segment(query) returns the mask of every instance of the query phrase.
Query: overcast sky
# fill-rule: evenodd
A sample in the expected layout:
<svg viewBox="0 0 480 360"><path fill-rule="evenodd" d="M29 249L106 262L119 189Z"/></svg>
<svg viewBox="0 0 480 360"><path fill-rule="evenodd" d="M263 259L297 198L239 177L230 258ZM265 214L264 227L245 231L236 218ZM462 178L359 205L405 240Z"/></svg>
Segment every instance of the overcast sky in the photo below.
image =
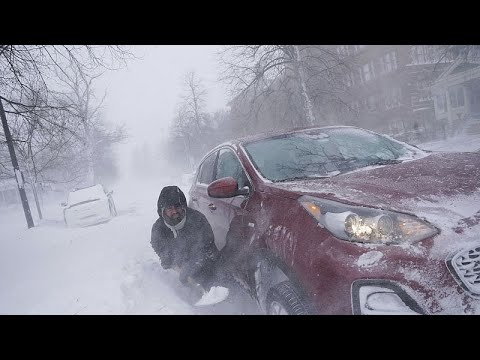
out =
<svg viewBox="0 0 480 360"><path fill-rule="evenodd" d="M225 107L228 101L224 85L218 82L217 62L215 54L221 47L213 45L151 45L141 46L137 45L129 47L141 59L129 61L127 68L116 71L107 72L97 83L95 88L99 96L107 89L104 111L105 116L108 121L126 125L130 136L128 144L124 146L121 153L128 154L135 144L142 145L144 141L156 147L160 139L164 138L173 117L182 92L182 79L187 72L194 71L202 81L207 91L207 111L211 112Z"/></svg>

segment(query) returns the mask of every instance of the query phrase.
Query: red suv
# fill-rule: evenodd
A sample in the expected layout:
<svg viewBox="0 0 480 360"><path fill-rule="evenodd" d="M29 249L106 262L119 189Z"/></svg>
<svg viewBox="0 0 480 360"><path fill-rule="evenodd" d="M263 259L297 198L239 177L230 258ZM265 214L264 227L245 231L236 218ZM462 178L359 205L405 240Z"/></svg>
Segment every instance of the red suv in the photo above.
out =
<svg viewBox="0 0 480 360"><path fill-rule="evenodd" d="M480 314L480 163L480 153L430 153L387 136L354 127L336 126L331 127L302 129L285 133L240 139L217 146L202 159L189 195L189 206L202 212L212 224L217 246L225 256L236 280L242 284L266 314Z"/></svg>

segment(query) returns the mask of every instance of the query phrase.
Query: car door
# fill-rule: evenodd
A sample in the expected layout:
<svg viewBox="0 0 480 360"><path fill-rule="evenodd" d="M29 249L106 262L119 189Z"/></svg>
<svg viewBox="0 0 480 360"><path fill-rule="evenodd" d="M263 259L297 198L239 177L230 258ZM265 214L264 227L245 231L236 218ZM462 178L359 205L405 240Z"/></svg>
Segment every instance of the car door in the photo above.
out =
<svg viewBox="0 0 480 360"><path fill-rule="evenodd" d="M227 233L233 231L240 231L236 228L242 224L240 220L244 212L243 208L248 196L243 195L239 195L231 198L213 198L209 197L209 202L208 206L210 214L211 223L215 228L214 232L220 249L225 246L227 238ZM227 146L219 150L214 173L214 180L231 177L238 181L238 188L240 189L246 186L250 188L252 187L239 159L233 150ZM236 223L232 230L232 222Z"/></svg>

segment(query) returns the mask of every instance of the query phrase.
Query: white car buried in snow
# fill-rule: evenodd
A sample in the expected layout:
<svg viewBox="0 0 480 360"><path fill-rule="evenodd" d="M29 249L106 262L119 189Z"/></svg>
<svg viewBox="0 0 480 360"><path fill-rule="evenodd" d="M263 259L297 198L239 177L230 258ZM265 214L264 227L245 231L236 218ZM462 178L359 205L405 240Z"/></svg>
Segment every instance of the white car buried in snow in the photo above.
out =
<svg viewBox="0 0 480 360"><path fill-rule="evenodd" d="M106 191L104 187L100 184L75 190L69 193L67 202L62 204L65 224L68 226L87 226L105 222L117 215L117 213L112 195L113 191Z"/></svg>

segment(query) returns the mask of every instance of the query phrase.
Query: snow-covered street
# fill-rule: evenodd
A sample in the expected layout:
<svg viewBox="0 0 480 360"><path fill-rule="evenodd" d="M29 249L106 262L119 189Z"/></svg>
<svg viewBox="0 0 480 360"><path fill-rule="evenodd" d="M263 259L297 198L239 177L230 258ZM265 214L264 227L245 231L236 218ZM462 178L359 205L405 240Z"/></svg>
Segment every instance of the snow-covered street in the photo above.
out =
<svg viewBox="0 0 480 360"><path fill-rule="evenodd" d="M0 314L247 314L258 313L256 306L248 297L207 307L192 307L187 301L187 290L180 284L174 271L162 269L157 256L150 245L151 226L156 219L156 203L159 192L165 184L136 186L131 182L113 188L118 215L109 222L84 228L66 228L63 222L61 208L58 203L44 204L44 220L39 222L33 207L32 211L37 227L27 230L23 210L19 207L0 212L0 224L1 230L0 251L2 258L0 265ZM182 189L188 190L185 184Z"/></svg>

